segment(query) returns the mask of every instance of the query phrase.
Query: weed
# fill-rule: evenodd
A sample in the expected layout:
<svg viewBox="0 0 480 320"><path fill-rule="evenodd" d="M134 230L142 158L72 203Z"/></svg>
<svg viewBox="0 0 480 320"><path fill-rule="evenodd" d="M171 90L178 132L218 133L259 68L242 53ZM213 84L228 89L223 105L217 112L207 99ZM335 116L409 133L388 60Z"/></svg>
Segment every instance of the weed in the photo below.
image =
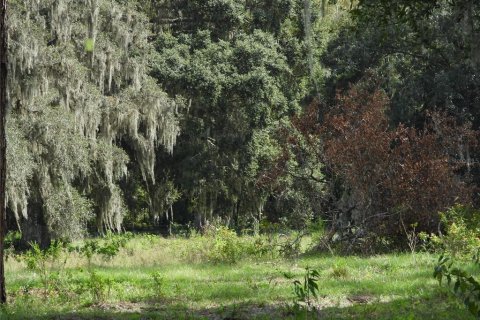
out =
<svg viewBox="0 0 480 320"><path fill-rule="evenodd" d="M157 271L151 274L151 277L153 281L153 289L155 297L160 298L161 298L165 296L165 286L166 280L163 274Z"/></svg>
<svg viewBox="0 0 480 320"><path fill-rule="evenodd" d="M86 288L90 293L92 297L94 303L99 303L104 301L109 298L111 291L112 286L114 282L111 278L103 276L99 274L95 271L90 271L88 280L85 283Z"/></svg>
<svg viewBox="0 0 480 320"><path fill-rule="evenodd" d="M348 277L349 275L348 269L346 267L342 266L334 266L332 269L331 276L336 279L344 279Z"/></svg>
<svg viewBox="0 0 480 320"><path fill-rule="evenodd" d="M133 236L131 233L120 234L116 234L108 233L105 238L97 239L92 239L84 241L82 244L74 246L70 246L69 250L77 252L82 256L86 258L88 263L88 267L91 268L92 266L92 260L95 255L101 256L105 260L110 260L114 257L119 253L120 249L124 248L128 242Z"/></svg>
<svg viewBox="0 0 480 320"><path fill-rule="evenodd" d="M38 274L40 277L41 282L43 286L45 297L50 289L51 279L52 279L51 274L54 269L63 269L62 267L67 263L67 258L61 262L61 254L65 245L59 241L53 241L50 246L46 250L42 250L37 243L31 243L31 248L25 255L25 261L28 269Z"/></svg>
<svg viewBox="0 0 480 320"><path fill-rule="evenodd" d="M454 294L460 299L461 299L471 314L480 319L480 282L474 277L466 271L462 269L453 266L455 261L449 257L441 255L435 267L433 276L437 279L441 286L444 279L445 279L449 287L452 286L451 288ZM479 260L477 255L474 259L477 266L479 265Z"/></svg>
<svg viewBox="0 0 480 320"><path fill-rule="evenodd" d="M407 244L413 256L415 255L416 251L417 244L419 243L420 239L419 235L416 231L416 228L418 224L416 223L410 225L411 228L408 230L403 221L403 218L400 218L400 220L401 224L406 236L407 240Z"/></svg>
<svg viewBox="0 0 480 320"><path fill-rule="evenodd" d="M304 275L302 281L298 280L294 280L293 283L295 297L294 302L294 309L295 313L304 311L303 312L306 320L308 317L308 315L313 306L313 299L317 299L319 290L318 285L319 278L320 276L318 271L310 268L306 267ZM288 279L292 279L290 273L284 273L284 276Z"/></svg>

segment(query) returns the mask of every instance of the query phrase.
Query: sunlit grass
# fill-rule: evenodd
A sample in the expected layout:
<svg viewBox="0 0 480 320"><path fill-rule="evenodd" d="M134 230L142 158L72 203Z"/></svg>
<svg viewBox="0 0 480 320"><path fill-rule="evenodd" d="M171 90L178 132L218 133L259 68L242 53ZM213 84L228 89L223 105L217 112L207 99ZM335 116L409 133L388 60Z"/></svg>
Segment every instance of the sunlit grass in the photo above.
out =
<svg viewBox="0 0 480 320"><path fill-rule="evenodd" d="M261 319L296 318L288 309L294 298L292 282L283 276L287 272L300 279L307 266L319 270L319 298L315 305L319 311L311 314L309 318L334 319L471 319L463 306L436 283L432 276L435 257L428 254L395 254L366 257L341 257L329 255L307 255L293 260L281 259L253 258L245 259L235 264L214 264L203 261L194 264L188 254L190 246L196 247L201 239L169 239L137 236L112 260L94 259L94 269L100 276L111 280L110 292L102 302L95 302L89 293L76 294L72 293L43 295L39 276L28 270L22 260L8 259L6 276L10 303L0 314L2 319L147 319L208 319L212 318ZM89 274L86 267L86 260L77 254L69 254L65 272L70 274L71 280L80 283L88 283ZM158 271L164 279L160 293L156 292L152 275Z"/></svg>

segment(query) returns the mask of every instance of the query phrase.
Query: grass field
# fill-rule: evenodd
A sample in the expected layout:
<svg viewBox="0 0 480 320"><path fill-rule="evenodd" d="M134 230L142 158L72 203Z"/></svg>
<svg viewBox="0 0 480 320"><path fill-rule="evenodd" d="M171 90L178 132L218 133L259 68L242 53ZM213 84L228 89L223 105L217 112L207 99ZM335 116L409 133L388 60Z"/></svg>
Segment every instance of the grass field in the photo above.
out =
<svg viewBox="0 0 480 320"><path fill-rule="evenodd" d="M43 285L41 273L28 269L24 258L8 258L6 275L9 304L0 313L1 319L284 319L472 319L464 307L432 278L432 272L436 257L428 254L395 254L366 257L304 254L297 259L285 259L276 257L246 258L234 264L204 262L196 256L198 240L168 239L151 237L135 237L111 261L95 257L89 268L86 260L75 253L68 253L58 259L66 264L60 271L54 268L49 271L58 277L56 282L53 275L48 289ZM292 280L284 277L285 272L300 280L307 266L319 270L319 298L314 301L314 309L311 313L294 312L292 305L294 298ZM55 283L63 283L56 288Z"/></svg>

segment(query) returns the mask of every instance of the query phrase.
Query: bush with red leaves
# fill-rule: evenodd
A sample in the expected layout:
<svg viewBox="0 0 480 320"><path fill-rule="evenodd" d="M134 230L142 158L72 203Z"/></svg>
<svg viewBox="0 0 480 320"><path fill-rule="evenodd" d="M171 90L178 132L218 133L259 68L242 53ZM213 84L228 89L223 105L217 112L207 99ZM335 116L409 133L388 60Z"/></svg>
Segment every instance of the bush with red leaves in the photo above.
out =
<svg viewBox="0 0 480 320"><path fill-rule="evenodd" d="M477 142L477 134L468 123L460 123L453 118L442 113L427 114L424 126L420 129L405 126L401 124L392 128L385 113L390 101L381 90L357 85L344 94L337 97L337 104L325 117L321 131L325 164L334 174L342 179L345 188L353 198L359 214L349 218L351 223L373 233L389 236L402 236L401 222L406 225L417 224L417 231L436 232L438 227L438 212L458 203L471 204L474 187L468 181L468 173L472 161L469 157L470 152Z"/></svg>

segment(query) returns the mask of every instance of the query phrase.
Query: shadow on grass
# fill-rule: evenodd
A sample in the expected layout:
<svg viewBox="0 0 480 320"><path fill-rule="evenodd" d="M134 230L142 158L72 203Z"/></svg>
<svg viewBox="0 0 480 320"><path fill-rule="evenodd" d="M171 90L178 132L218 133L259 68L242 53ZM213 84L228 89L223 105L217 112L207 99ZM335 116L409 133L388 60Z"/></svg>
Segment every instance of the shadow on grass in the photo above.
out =
<svg viewBox="0 0 480 320"><path fill-rule="evenodd" d="M458 301L445 292L438 292L434 295L430 296L382 301L377 297L372 296L368 303L361 303L342 301L334 301L326 297L320 298L315 310L307 313L303 311L296 311L290 306L283 304L276 304L234 303L197 309L190 307L186 304L179 304L174 301L151 301L115 303L103 304L86 307L76 312L64 312L54 311L50 313L48 309L36 310L34 305L16 309L8 306L0 312L0 319L18 319L85 320L89 319L102 320L118 319L122 320L173 319L219 319L230 320L239 319L366 319L395 319L399 320L422 319L436 319L467 320L474 319Z"/></svg>

